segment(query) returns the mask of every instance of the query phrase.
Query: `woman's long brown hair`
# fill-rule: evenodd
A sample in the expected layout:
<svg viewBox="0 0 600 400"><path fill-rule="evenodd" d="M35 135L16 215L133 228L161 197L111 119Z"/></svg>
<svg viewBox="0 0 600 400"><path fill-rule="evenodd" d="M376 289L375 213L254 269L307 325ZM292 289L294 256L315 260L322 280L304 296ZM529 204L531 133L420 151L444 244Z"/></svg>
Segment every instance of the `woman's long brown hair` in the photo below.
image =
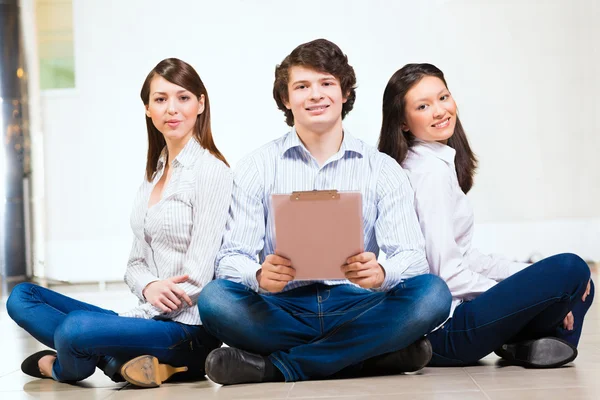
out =
<svg viewBox="0 0 600 400"><path fill-rule="evenodd" d="M429 76L438 77L447 86L443 72L431 64L407 64L395 73L390 79L385 89L383 99L383 118L378 145L378 149L394 158L400 165L405 159L408 151L415 143L415 136L409 131L404 131L400 129L406 120L406 104L405 97L408 91L424 77ZM457 115L455 130L453 134L448 140L447 145L456 150L455 166L459 184L463 192L467 193L473 186L473 179L477 165L477 159L471 149L460 120Z"/></svg>
<svg viewBox="0 0 600 400"><path fill-rule="evenodd" d="M145 106L149 106L150 96L150 85L155 76L160 76L172 83L184 88L192 93L199 99L204 94L204 111L197 118L193 131L193 136L199 143L204 148L217 158L229 165L224 157L215 145L212 134L210 115L210 104L207 91L202 81L194 68L185 62L176 58L169 58L163 60L156 65L146 78L142 87L140 95ZM146 169L146 177L148 181L151 181L157 167L157 163L162 150L166 144L163 134L155 127L150 117L146 116L146 123L148 135L148 149Z"/></svg>

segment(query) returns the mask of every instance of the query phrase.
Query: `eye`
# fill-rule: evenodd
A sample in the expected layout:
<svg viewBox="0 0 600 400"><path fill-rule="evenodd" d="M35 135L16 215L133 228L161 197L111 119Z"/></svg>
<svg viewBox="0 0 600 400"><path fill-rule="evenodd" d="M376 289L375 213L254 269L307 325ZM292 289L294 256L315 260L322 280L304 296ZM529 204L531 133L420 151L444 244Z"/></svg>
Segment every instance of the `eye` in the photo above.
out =
<svg viewBox="0 0 600 400"><path fill-rule="evenodd" d="M427 105L423 104L419 106L418 105L417 110L421 111L426 109L427 107Z"/></svg>
<svg viewBox="0 0 600 400"><path fill-rule="evenodd" d="M440 97L441 102L442 101L448 100L447 99L451 96L448 94L446 94Z"/></svg>
<svg viewBox="0 0 600 400"><path fill-rule="evenodd" d="M188 101L190 98L190 96L184 95L183 94L180 98L180 100L184 101Z"/></svg>
<svg viewBox="0 0 600 400"><path fill-rule="evenodd" d="M325 82L324 81L323 86L332 86L333 84L333 82Z"/></svg>
<svg viewBox="0 0 600 400"><path fill-rule="evenodd" d="M165 101L166 99L163 97L157 97L159 98L155 98L154 101L158 103L161 103Z"/></svg>
<svg viewBox="0 0 600 400"><path fill-rule="evenodd" d="M301 90L306 88L308 86L304 85L299 85L294 88L297 90Z"/></svg>

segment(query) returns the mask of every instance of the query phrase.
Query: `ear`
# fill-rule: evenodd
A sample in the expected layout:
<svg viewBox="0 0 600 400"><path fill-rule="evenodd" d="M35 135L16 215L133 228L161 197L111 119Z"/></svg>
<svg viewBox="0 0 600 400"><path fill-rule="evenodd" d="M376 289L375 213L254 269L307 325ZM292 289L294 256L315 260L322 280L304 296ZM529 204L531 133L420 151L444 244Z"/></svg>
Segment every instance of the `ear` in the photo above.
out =
<svg viewBox="0 0 600 400"><path fill-rule="evenodd" d="M145 105L145 113L148 118L151 118L151 115L149 111L149 105Z"/></svg>
<svg viewBox="0 0 600 400"><path fill-rule="evenodd" d="M289 102L289 96L288 99L282 99L282 101L284 105L287 108L285 109L291 110L291 106Z"/></svg>
<svg viewBox="0 0 600 400"><path fill-rule="evenodd" d="M202 93L199 99L198 111L197 115L198 115L202 114L205 108L205 97Z"/></svg>
<svg viewBox="0 0 600 400"><path fill-rule="evenodd" d="M350 91L348 91L343 98L342 102L344 105L347 101L350 94Z"/></svg>
<svg viewBox="0 0 600 400"><path fill-rule="evenodd" d="M407 124L403 122L401 125L401 129L403 132L407 132L411 130L409 128L408 125L405 125Z"/></svg>

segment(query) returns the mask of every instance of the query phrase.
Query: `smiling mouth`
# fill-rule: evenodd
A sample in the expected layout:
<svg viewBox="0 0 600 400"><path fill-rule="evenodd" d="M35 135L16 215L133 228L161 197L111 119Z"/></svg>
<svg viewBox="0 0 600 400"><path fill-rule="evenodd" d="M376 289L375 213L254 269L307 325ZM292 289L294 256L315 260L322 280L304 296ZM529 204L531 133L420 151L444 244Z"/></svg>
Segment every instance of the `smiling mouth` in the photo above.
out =
<svg viewBox="0 0 600 400"><path fill-rule="evenodd" d="M451 118L452 117L448 117L448 118L437 124L431 125L432 127L439 128L444 128L448 126Z"/></svg>
<svg viewBox="0 0 600 400"><path fill-rule="evenodd" d="M315 106L304 108L308 111L319 111L324 110L330 106L328 105L323 105L319 106Z"/></svg>

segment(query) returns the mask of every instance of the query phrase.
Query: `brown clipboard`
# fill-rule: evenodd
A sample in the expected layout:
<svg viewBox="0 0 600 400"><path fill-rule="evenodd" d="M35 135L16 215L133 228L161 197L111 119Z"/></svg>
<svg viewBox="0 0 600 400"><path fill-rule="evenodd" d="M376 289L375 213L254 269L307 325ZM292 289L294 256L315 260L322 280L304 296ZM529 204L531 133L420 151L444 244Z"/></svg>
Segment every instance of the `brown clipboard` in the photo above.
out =
<svg viewBox="0 0 600 400"><path fill-rule="evenodd" d="M294 192L289 194L271 194L272 209L274 213L275 243L275 253L290 260L296 271L296 280L316 280L345 279L340 267L346 263L347 258L363 252L364 248L362 205L362 196L360 192L340 192L334 190Z"/></svg>

